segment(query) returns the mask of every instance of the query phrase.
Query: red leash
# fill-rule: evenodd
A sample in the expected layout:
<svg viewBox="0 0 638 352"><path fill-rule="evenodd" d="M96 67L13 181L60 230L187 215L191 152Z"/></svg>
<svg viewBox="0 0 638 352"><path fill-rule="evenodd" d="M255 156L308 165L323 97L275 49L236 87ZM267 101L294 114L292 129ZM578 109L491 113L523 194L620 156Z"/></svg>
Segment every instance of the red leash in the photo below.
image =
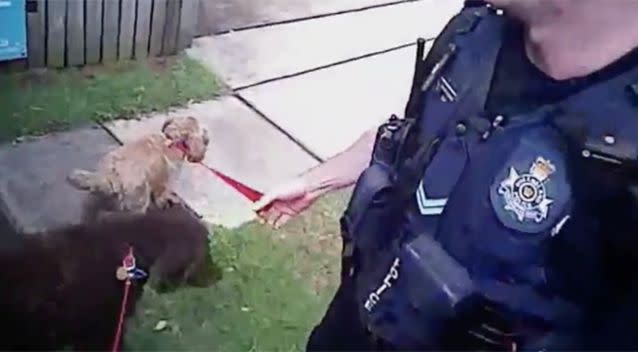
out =
<svg viewBox="0 0 638 352"><path fill-rule="evenodd" d="M259 192L248 186L230 177L211 167L199 162L200 165L207 169L216 176L223 180L226 184L230 186L249 200L254 203L263 197L263 193ZM263 207L260 211L267 211L273 206L273 202ZM294 210L288 209L288 211L283 213L291 216L295 214Z"/></svg>
<svg viewBox="0 0 638 352"><path fill-rule="evenodd" d="M263 193L256 190L234 179L211 167L206 165L202 162L198 162L198 164L209 170L212 173L238 192L239 193L252 202L256 202L263 197ZM173 143L170 145L177 148L181 151L186 154L188 153L188 145L183 141ZM269 205L264 208L265 211L271 206Z"/></svg>
<svg viewBox="0 0 638 352"><path fill-rule="evenodd" d="M130 288L133 280L141 279L147 277L147 273L137 267L135 258L133 253L133 249L130 245L127 252L122 260L122 264L116 270L116 278L121 281L124 281L124 286L118 321L114 338L111 350L112 352L116 352L119 346L122 334L128 300L130 292Z"/></svg>
<svg viewBox="0 0 638 352"><path fill-rule="evenodd" d="M128 277L125 282L124 290L123 295L117 327L113 343L111 350L112 352L116 352L120 343L120 342L124 320L126 309L131 283Z"/></svg>
<svg viewBox="0 0 638 352"><path fill-rule="evenodd" d="M258 201L264 194L224 174L219 171L200 162L198 163L207 169L237 191L241 194L246 198L252 202Z"/></svg>
<svg viewBox="0 0 638 352"><path fill-rule="evenodd" d="M198 164L209 170L212 173L253 203L257 201L263 197L263 193L260 192L238 181L207 165L200 161ZM186 155L189 149L188 145L183 141L171 142L170 146L178 149ZM263 207L260 211L267 211L273 206L273 202ZM296 212L289 208L287 209L290 211L282 213L290 216L294 215Z"/></svg>

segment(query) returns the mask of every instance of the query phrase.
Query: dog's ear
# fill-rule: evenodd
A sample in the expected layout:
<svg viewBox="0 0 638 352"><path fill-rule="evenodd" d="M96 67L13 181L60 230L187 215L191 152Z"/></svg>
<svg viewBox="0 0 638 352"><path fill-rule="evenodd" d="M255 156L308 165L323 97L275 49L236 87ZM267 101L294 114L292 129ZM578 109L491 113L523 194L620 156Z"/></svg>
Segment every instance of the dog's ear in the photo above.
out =
<svg viewBox="0 0 638 352"><path fill-rule="evenodd" d="M174 118L168 118L164 123L161 129L161 132L164 133L165 133L166 128L172 123L174 122Z"/></svg>

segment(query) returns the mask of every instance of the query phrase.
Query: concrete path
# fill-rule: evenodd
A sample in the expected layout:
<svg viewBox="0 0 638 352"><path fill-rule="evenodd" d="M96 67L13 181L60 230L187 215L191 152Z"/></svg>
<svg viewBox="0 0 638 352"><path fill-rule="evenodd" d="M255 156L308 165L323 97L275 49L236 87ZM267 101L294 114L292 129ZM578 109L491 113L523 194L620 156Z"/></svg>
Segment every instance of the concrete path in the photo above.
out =
<svg viewBox="0 0 638 352"><path fill-rule="evenodd" d="M401 115L408 97L412 78L415 49L412 47L402 49L352 62L327 68L303 75L249 88L239 93L249 101L274 122L293 136L310 151L321 158L326 159L348 147L367 129L378 125L393 113Z"/></svg>
<svg viewBox="0 0 638 352"><path fill-rule="evenodd" d="M258 0L258 4L255 0L205 0L200 2L200 8L198 12L198 35L207 35L249 27L259 26L286 21L296 20L316 16L328 15L345 11L351 11L400 2L405 2L406 0L284 0Z"/></svg>
<svg viewBox="0 0 638 352"><path fill-rule="evenodd" d="M457 11L459 2L455 0L422 0L306 21L255 29L196 39L188 53L214 71L231 87L235 89L302 72L415 43L417 37L432 38L438 34L453 14ZM380 67L379 74L394 74L394 69Z"/></svg>
<svg viewBox="0 0 638 352"><path fill-rule="evenodd" d="M417 37L433 38L460 8L463 0L390 1L386 0L260 0L258 6L254 0L205 0L208 14L216 13L225 19L209 29L216 32L237 28L252 28L198 39L188 53L208 67L224 80L230 92L219 99L131 121L116 121L106 126L111 134L124 142L158 128L167 116L179 114L197 116L211 130L211 144L205 163L261 191L306 170L347 147L366 129L376 125L392 113L401 114L408 95L414 60L414 43ZM22 231L31 232L78 222L84 193L71 189L64 179L71 169L77 167L92 169L100 156L118 143L104 130L88 127L76 131L48 136L17 145L0 145L0 209L6 218L0 217L0 227L7 223ZM255 219L247 201L200 165L189 165L175 186L178 194L207 221L230 227Z"/></svg>

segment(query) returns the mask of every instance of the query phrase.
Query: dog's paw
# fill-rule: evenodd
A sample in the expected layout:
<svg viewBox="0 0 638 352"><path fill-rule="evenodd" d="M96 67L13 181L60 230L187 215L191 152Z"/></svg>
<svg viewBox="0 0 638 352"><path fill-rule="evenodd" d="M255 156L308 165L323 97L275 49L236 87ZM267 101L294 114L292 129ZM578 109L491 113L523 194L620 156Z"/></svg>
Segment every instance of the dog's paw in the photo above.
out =
<svg viewBox="0 0 638 352"><path fill-rule="evenodd" d="M164 294L174 292L180 287L180 283L173 278L167 277L156 268L151 270L148 282L149 287L156 292L160 294Z"/></svg>
<svg viewBox="0 0 638 352"><path fill-rule="evenodd" d="M181 199L176 193L172 192L171 192L167 195L166 199L167 207L170 207L182 204L182 200Z"/></svg>

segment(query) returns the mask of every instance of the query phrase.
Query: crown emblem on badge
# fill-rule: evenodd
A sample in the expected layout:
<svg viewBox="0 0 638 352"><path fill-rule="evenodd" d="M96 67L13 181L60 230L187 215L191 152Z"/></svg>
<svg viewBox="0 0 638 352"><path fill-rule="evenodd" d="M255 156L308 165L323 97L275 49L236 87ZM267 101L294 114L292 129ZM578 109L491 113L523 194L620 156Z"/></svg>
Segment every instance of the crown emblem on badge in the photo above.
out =
<svg viewBox="0 0 638 352"><path fill-rule="evenodd" d="M556 170L555 166L548 160L542 157L537 157L529 169L528 173L520 173L514 167L510 167L508 176L499 184L498 193L502 196L504 203L504 209L513 212L520 223L529 220L539 223L547 218L549 211L549 207L554 201L548 197L545 185L549 181L550 177Z"/></svg>
<svg viewBox="0 0 638 352"><path fill-rule="evenodd" d="M540 181L543 182L552 174L557 170L551 162L539 156L534 162L529 170L531 175L535 177Z"/></svg>

